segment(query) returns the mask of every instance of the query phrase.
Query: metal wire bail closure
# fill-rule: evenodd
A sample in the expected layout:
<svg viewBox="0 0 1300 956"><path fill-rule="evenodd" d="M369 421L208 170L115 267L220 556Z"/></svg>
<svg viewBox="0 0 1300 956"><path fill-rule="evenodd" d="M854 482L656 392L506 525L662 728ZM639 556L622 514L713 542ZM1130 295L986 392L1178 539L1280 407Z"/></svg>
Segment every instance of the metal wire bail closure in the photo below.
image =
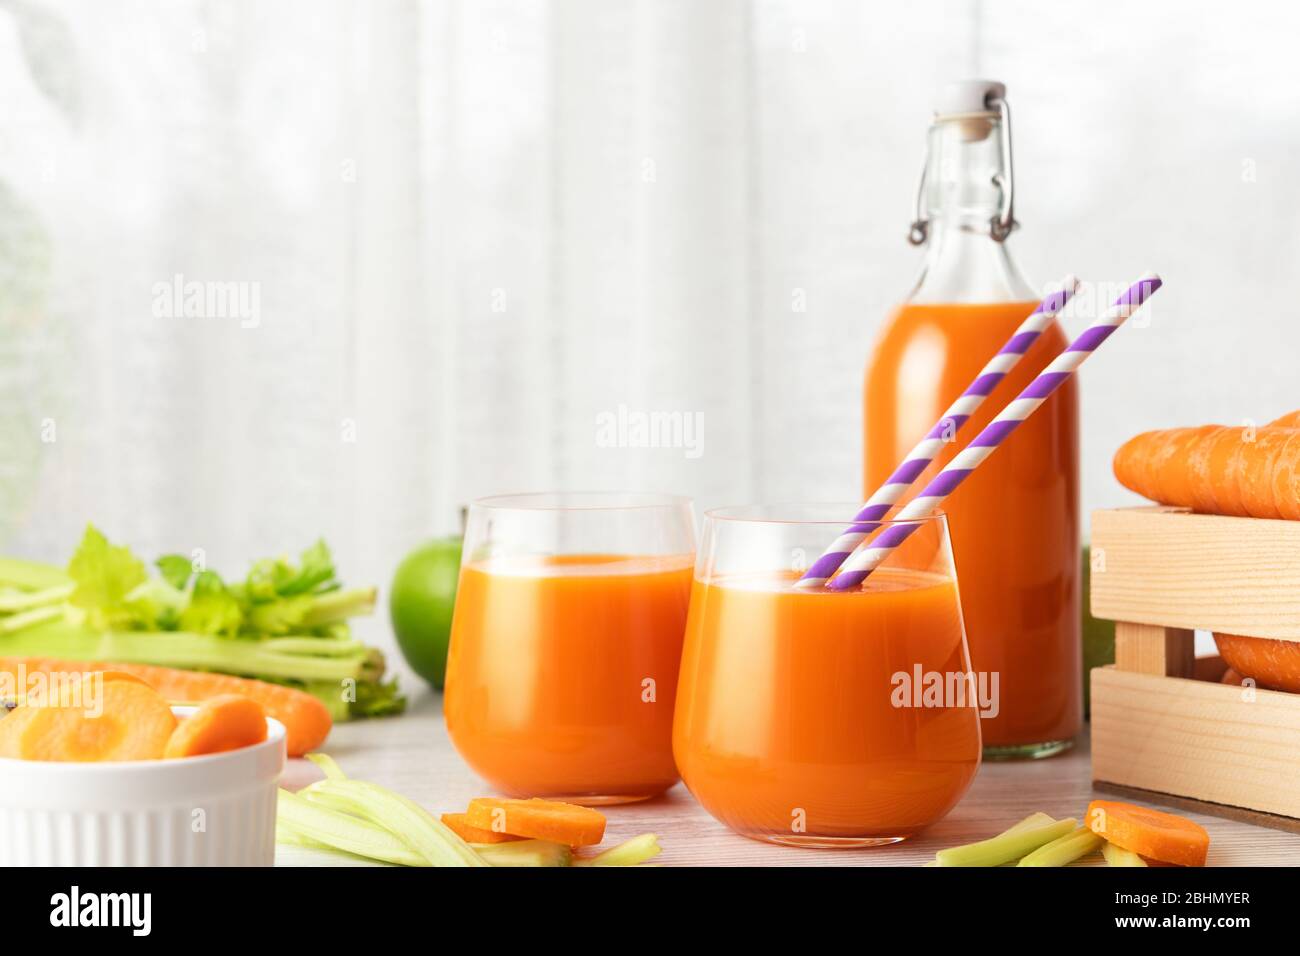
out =
<svg viewBox="0 0 1300 956"><path fill-rule="evenodd" d="M1014 217L1014 173L1011 130L1011 116L1009 104L1004 97L990 97L986 102L991 109L996 108L1000 116L1001 124L1001 142L1005 168L1005 177L997 173L993 178L993 183L1000 188L1001 196L999 213L990 220L990 235L996 242L1002 242L1019 226Z"/></svg>
<svg viewBox="0 0 1300 956"><path fill-rule="evenodd" d="M990 219L989 234L996 242L1003 242L1019 225L1014 216L1014 172L1011 130L1011 117L1009 104L1004 97L990 95L984 102L989 111L997 110L1000 120L1000 135L1006 175L996 174L991 181L1000 191L999 212ZM908 234L909 243L916 246L922 245L928 240L929 220L925 214L926 173L929 162L929 139L923 154L921 174L914 200L913 217Z"/></svg>
<svg viewBox="0 0 1300 956"><path fill-rule="evenodd" d="M909 243L915 246L923 245L927 241L929 221L925 216L926 171L929 163L929 141L927 136L926 146L923 153L921 174L914 200L913 220L909 229L908 238Z"/></svg>

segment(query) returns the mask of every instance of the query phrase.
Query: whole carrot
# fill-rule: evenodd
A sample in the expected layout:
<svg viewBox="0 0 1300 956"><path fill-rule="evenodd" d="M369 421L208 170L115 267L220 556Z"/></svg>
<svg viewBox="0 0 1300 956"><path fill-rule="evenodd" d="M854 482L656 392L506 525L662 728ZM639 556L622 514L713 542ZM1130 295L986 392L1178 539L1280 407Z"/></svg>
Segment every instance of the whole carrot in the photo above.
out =
<svg viewBox="0 0 1300 956"><path fill-rule="evenodd" d="M1300 410L1296 410L1288 413L1267 424L1272 427L1300 428Z"/></svg>
<svg viewBox="0 0 1300 956"><path fill-rule="evenodd" d="M1276 423L1254 428L1211 425L1146 432L1129 440L1117 451L1113 462L1114 474L1124 486L1158 503L1187 508L1203 513L1300 520L1300 429L1288 423L1300 421L1299 412L1285 416Z"/></svg>
<svg viewBox="0 0 1300 956"><path fill-rule="evenodd" d="M175 702L199 703L221 695L232 694L252 699L262 705L268 715L281 722L286 727L286 746L289 756L299 756L317 748L326 738L332 726L332 720L325 705L310 694L285 686L222 674L181 670L144 664L73 661L45 658L0 657L0 674L8 674L11 681L19 681L19 672L72 674L106 670L118 671L138 677L165 698Z"/></svg>

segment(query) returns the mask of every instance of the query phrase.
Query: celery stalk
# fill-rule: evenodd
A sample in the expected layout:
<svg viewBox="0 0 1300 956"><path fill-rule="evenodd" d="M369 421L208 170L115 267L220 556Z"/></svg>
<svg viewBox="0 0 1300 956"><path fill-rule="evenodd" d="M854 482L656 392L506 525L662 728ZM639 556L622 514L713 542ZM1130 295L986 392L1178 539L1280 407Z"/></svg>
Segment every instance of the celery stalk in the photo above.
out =
<svg viewBox="0 0 1300 956"><path fill-rule="evenodd" d="M1097 850L1102 842L1102 838L1086 827L1080 827L1072 832L1038 848L1021 859L1017 866L1026 867L1062 867Z"/></svg>
<svg viewBox="0 0 1300 956"><path fill-rule="evenodd" d="M365 658L370 650L361 642L351 638L307 637L284 636L262 639L258 645L264 650L269 652L292 655Z"/></svg>
<svg viewBox="0 0 1300 956"><path fill-rule="evenodd" d="M391 866L400 865L389 861L351 853L310 838L282 820L277 820L275 835L276 845L300 847L320 853L335 855L349 861L360 860L378 866ZM407 850L411 858L417 861L412 865L421 866L424 863ZM381 831L385 836L392 837L385 831Z"/></svg>
<svg viewBox="0 0 1300 956"><path fill-rule="evenodd" d="M559 867L570 866L572 859L572 849L566 845L544 840L519 840L493 844L470 844L474 851L491 866L502 867Z"/></svg>
<svg viewBox="0 0 1300 956"><path fill-rule="evenodd" d="M6 635L16 633L62 616L63 612L61 605L36 606L19 611L0 618L0 635Z"/></svg>
<svg viewBox="0 0 1300 956"><path fill-rule="evenodd" d="M657 856L661 851L657 841L657 835L653 833L646 833L633 838L603 852L592 858L578 861L575 865L595 867L626 866L637 866Z"/></svg>
<svg viewBox="0 0 1300 956"><path fill-rule="evenodd" d="M295 846L315 850L336 853L340 853L352 856L357 854L349 854L330 845L310 837L284 819L283 814L277 817L275 832L275 841L278 845Z"/></svg>
<svg viewBox="0 0 1300 956"><path fill-rule="evenodd" d="M295 680L329 680L360 679L366 658L360 654L350 657L313 657L264 650L262 641L233 639L178 631L122 631L100 632L63 620L52 620L8 634L0 632L0 655L57 657L75 660L99 660L150 664L185 669L211 670L254 677Z"/></svg>
<svg viewBox="0 0 1300 956"><path fill-rule="evenodd" d="M1108 866L1115 867L1145 867L1149 865L1138 854L1106 841L1101 846L1103 856Z"/></svg>
<svg viewBox="0 0 1300 956"><path fill-rule="evenodd" d="M373 612L378 590L373 586L337 590L315 596L300 624L304 627L313 627Z"/></svg>
<svg viewBox="0 0 1300 956"><path fill-rule="evenodd" d="M1036 849L1073 831L1078 825L1078 821L1072 818L1046 825L1030 827L1016 832L1000 835L984 841L957 847L941 850L936 855L937 866L989 867L1001 865L1019 859Z"/></svg>
<svg viewBox="0 0 1300 956"><path fill-rule="evenodd" d="M52 605L59 605L71 595L74 588L72 584L64 584L33 591L23 591L0 593L0 612L11 613Z"/></svg>
<svg viewBox="0 0 1300 956"><path fill-rule="evenodd" d="M280 789L278 797L277 822L287 825L289 831L328 847L372 859L409 866L428 866L427 860L383 828L355 816L318 806L296 794Z"/></svg>
<svg viewBox="0 0 1300 956"><path fill-rule="evenodd" d="M7 557L0 557L0 584L26 591L36 591L68 585L71 581L68 575L62 568L42 563Z"/></svg>
<svg viewBox="0 0 1300 956"><path fill-rule="evenodd" d="M335 760L327 754L317 752L307 754L306 757L320 768L328 779L342 780L347 779L345 774Z"/></svg>
<svg viewBox="0 0 1300 956"><path fill-rule="evenodd" d="M489 865L465 841L416 803L401 795L374 784L349 779L327 780L311 785L313 797L323 797L341 809L346 808L356 815L382 827L406 843L432 866L485 866Z"/></svg>
<svg viewBox="0 0 1300 956"><path fill-rule="evenodd" d="M278 845L296 846L314 849L332 849L328 845L307 837L282 819L277 819L275 831L275 840Z"/></svg>

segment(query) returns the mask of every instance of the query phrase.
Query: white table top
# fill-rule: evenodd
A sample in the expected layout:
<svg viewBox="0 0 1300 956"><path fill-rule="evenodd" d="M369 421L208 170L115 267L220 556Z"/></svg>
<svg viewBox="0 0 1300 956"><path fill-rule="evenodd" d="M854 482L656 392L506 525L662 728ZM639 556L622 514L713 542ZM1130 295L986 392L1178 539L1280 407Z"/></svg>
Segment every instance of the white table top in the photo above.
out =
<svg viewBox="0 0 1300 956"><path fill-rule="evenodd" d="M1040 761L984 763L969 793L949 816L913 840L893 846L853 850L814 850L775 846L740 837L709 816L680 784L662 797L639 804L608 808L606 847L649 830L658 834L664 851L656 861L665 865L852 866L876 865L893 866L917 865L932 859L936 849L986 839L1035 811L1081 819L1093 792L1085 737L1072 753ZM409 711L400 717L338 725L323 749L337 759L347 774L395 789L437 812L463 809L471 798L492 792L460 760L447 737L441 715L441 696L423 688L413 693ZM1210 865L1300 865L1300 836L1232 821L1192 814L1211 833ZM277 865L348 865L362 862L349 857L281 846L277 851ZM306 760L291 760L282 784L292 791L320 777L319 771Z"/></svg>

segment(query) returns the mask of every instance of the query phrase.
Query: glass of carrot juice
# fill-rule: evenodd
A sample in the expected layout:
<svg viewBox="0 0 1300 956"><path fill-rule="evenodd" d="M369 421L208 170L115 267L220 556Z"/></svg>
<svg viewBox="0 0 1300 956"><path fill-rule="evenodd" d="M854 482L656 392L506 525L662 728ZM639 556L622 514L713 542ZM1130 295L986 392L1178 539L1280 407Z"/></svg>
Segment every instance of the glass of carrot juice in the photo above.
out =
<svg viewBox="0 0 1300 956"><path fill-rule="evenodd" d="M513 495L476 500L469 510L445 685L444 712L451 741L470 767L498 789L513 796L550 798L591 805L632 802L660 794L679 780L672 755L672 720L682 642L690 595L695 541L693 512L688 498L619 493Z"/></svg>
<svg viewBox="0 0 1300 956"><path fill-rule="evenodd" d="M981 761L980 708L995 705L971 671L946 520L941 514L913 522L917 530L854 592L793 588L802 570L838 536L856 505L729 508L707 512L695 575L676 703L673 753L685 784L708 812L742 835L777 843L816 847L857 847L902 841L943 817L966 792Z"/></svg>

